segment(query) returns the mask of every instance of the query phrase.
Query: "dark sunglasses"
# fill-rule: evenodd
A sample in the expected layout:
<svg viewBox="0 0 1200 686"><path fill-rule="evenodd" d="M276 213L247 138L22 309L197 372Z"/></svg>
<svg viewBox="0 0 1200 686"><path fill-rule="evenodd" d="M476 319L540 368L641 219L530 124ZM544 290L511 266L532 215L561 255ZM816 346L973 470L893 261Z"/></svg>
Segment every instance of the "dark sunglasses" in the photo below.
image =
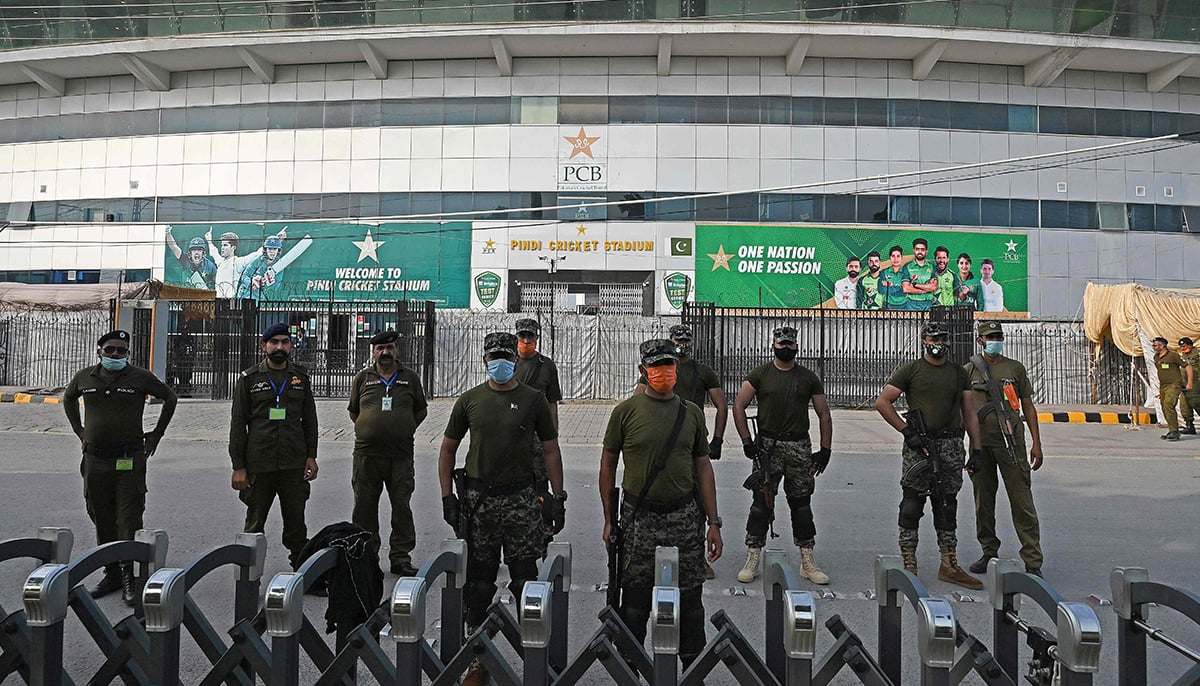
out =
<svg viewBox="0 0 1200 686"><path fill-rule="evenodd" d="M105 346L101 349L105 354L123 356L128 354L129 349L127 347Z"/></svg>

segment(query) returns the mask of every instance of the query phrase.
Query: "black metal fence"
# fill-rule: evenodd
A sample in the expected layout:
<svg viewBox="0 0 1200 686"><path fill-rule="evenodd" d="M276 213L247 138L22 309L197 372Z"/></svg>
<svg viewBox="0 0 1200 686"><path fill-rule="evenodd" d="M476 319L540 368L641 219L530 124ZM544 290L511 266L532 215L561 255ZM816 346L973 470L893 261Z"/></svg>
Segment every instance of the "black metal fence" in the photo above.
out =
<svg viewBox="0 0 1200 686"><path fill-rule="evenodd" d="M291 302L269 303L220 299L213 301L178 301L171 303L167 351L167 381L184 397L230 398L239 372L261 362L260 333L272 323L287 323L294 335L293 359L307 368L317 397L347 397L354 375L369 363L371 335L392 328L400 334L399 346L400 360L417 371L428 389L434 384L434 335L437 327L433 302Z"/></svg>

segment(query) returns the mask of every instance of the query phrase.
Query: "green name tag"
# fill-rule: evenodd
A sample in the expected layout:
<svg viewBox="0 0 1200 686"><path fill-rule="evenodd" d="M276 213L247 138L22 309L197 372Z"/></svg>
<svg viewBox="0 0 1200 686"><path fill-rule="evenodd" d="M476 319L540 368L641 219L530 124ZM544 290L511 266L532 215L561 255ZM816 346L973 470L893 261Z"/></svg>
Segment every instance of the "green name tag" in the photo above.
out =
<svg viewBox="0 0 1200 686"><path fill-rule="evenodd" d="M134 465L134 461L131 459L117 459L116 462L116 467L115 467L117 471L129 471L133 470Z"/></svg>
<svg viewBox="0 0 1200 686"><path fill-rule="evenodd" d="M273 421L282 420L286 420L286 408L281 408L277 407L275 408L270 408L269 413L269 420Z"/></svg>

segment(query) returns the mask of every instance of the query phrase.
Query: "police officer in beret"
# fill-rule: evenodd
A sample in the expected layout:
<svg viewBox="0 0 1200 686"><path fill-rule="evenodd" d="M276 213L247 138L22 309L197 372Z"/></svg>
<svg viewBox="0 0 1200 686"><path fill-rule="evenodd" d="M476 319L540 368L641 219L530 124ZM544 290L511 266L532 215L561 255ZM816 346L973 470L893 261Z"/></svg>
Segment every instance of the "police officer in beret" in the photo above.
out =
<svg viewBox="0 0 1200 686"><path fill-rule="evenodd" d="M534 319L524 318L517 321L515 327L517 338L518 355L516 361L515 378L520 382L542 393L548 401L552 420L556 428L558 427L558 411L559 403L563 398L557 369L554 360L537 349L540 337L540 323ZM541 443L535 435L531 439L534 452L533 465L538 486L539 497L543 505L543 513L544 523L549 526L551 500ZM547 535L547 543L554 537Z"/></svg>
<svg viewBox="0 0 1200 686"><path fill-rule="evenodd" d="M536 579L538 558L543 554L545 531L534 466L533 434L541 441L545 471L551 484L552 535L562 530L565 520L565 494L556 428L546 396L527 385L519 383L514 376L519 342L511 332L492 332L485 336L483 355L488 380L460 395L451 412L439 454L439 473L444 519L466 543L468 556L464 600L468 630L473 631L483 623L496 590L497 573L502 556L512 577L508 589L519 599L525 582ZM463 490L452 493L457 449L469 431L471 438L463 478L458 481ZM463 686L482 686L489 678L481 663L474 662L463 681Z"/></svg>
<svg viewBox="0 0 1200 686"><path fill-rule="evenodd" d="M353 522L372 533L376 547L380 545L378 510L379 498L386 487L391 505L391 532L389 542L390 572L402 576L414 576L417 570L412 566L411 553L415 545L415 531L410 501L414 488L414 433L427 414L427 404L418 373L398 361L398 333L386 330L370 338L372 364L357 374L351 383L348 410L355 429L352 484L354 495Z"/></svg>
<svg viewBox="0 0 1200 686"><path fill-rule="evenodd" d="M263 330L261 347L266 358L263 362L242 372L235 386L232 405L229 450L233 468L231 484L247 507L244 530L251 533L261 533L274 500L278 495L283 523L282 542L290 552L289 561L295 566L307 539L305 509L310 493L310 483L318 475L317 454L318 429L315 403L307 370L291 360L292 342L288 325L277 322Z"/></svg>
<svg viewBox="0 0 1200 686"><path fill-rule="evenodd" d="M638 640L644 640L651 611L655 550L659 545L679 548L680 623L679 657L685 669L697 657L705 645L705 614L702 597L706 563L718 560L723 548L712 467L704 415L699 406L675 394L677 355L675 343L665 339L650 339L639 345L640 369L647 379L647 389L620 403L611 414L604 437L598 485L605 514L603 538L607 542L615 521L624 534L620 616ZM624 494L619 513L612 512L608 494L613 490L619 460L624 466L622 485Z"/></svg>
<svg viewBox="0 0 1200 686"><path fill-rule="evenodd" d="M142 528L145 505L147 463L163 436L176 408L177 398L173 391L147 370L128 364L130 336L125 330L115 330L104 335L97 342L98 364L79 371L64 390L63 407L74 432L82 442L81 472L84 482L84 495L88 514L95 526L97 543L101 545L118 540L132 540L136 531ZM105 566L104 576L92 592L93 597L102 597L120 589L125 603L131 606L136 602L136 588L132 563ZM143 419L146 395L161 399L163 403L158 421L152 432L144 432ZM84 422L80 416L79 401L82 397L84 404Z"/></svg>

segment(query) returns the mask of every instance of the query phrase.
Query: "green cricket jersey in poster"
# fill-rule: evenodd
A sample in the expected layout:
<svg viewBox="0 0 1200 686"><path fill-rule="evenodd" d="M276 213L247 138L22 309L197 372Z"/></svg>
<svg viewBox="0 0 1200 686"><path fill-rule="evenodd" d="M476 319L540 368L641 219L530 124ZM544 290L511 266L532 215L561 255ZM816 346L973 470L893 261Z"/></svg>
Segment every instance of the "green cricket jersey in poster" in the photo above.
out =
<svg viewBox="0 0 1200 686"><path fill-rule="evenodd" d="M167 227L164 280L168 284L215 290L216 297L270 301L336 300L341 301L430 300L444 307L469 307L471 225L467 223L391 223L376 225L333 223L278 223L265 224L177 225Z"/></svg>
<svg viewBox="0 0 1200 686"><path fill-rule="evenodd" d="M1027 239L1024 234L914 229L723 225L696 225L696 300L729 307L817 307L823 303L845 309L889 309L926 310L935 304L969 305L980 311L1027 312Z"/></svg>

